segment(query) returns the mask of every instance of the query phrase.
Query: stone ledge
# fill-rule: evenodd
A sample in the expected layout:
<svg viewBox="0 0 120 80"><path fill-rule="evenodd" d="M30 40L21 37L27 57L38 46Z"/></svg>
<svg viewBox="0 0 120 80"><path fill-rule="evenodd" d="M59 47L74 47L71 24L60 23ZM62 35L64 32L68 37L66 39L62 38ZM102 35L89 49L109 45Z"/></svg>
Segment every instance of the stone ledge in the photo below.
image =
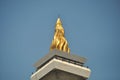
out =
<svg viewBox="0 0 120 80"><path fill-rule="evenodd" d="M80 76L75 75L67 72L56 69L54 70L53 70L46 75L42 78L39 80L85 80L87 79Z"/></svg>
<svg viewBox="0 0 120 80"><path fill-rule="evenodd" d="M91 72L89 68L84 67L76 65L69 63L56 59L53 59L50 61L42 67L31 76L31 80L38 80L45 76L46 75L53 70L56 69L70 73L78 76L81 76L87 79L90 75L90 71Z"/></svg>
<svg viewBox="0 0 120 80"><path fill-rule="evenodd" d="M55 56L63 57L64 58L75 61L79 63L80 63L84 64L86 61L87 60L83 57L78 56L71 54L69 54L65 52L60 51L55 49L55 50L50 51L47 55L42 58L34 64L34 67L38 68L43 66Z"/></svg>

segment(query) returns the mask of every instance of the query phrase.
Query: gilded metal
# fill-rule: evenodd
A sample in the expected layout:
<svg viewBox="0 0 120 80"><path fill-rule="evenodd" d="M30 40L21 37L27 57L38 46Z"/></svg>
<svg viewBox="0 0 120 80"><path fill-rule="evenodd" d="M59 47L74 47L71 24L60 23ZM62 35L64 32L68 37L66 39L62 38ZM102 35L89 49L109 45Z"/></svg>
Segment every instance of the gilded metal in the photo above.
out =
<svg viewBox="0 0 120 80"><path fill-rule="evenodd" d="M65 34L64 29L62 26L62 23L60 19L61 18L58 18L56 24L55 29L54 38L53 38L51 46L50 45L50 50L57 49L64 52L70 53L70 48L68 47L68 43L66 39L65 40L64 32Z"/></svg>

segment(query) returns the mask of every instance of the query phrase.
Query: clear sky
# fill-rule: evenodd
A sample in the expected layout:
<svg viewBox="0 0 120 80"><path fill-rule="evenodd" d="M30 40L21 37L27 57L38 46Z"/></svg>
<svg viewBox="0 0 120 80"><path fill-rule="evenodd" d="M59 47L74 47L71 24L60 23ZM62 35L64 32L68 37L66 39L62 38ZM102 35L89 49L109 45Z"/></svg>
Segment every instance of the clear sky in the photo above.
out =
<svg viewBox="0 0 120 80"><path fill-rule="evenodd" d="M86 57L88 61L85 65L89 67L92 71L90 78L87 80L120 80L120 0L0 0L0 80L30 80L31 73L35 71L35 69L33 66L34 63L49 52L49 48L53 37L54 31L54 27L59 14L62 21L64 29L65 29L65 35L69 44L70 50L71 48L71 53L74 54L81 56Z"/></svg>

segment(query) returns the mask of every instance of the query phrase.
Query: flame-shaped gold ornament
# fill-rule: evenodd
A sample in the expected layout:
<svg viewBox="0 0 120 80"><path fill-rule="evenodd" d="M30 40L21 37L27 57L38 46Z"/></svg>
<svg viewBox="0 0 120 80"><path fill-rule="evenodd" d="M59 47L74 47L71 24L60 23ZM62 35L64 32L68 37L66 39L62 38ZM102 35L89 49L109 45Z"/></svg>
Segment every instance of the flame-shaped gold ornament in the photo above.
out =
<svg viewBox="0 0 120 80"><path fill-rule="evenodd" d="M68 43L66 39L65 40L64 32L64 28L62 27L62 23L60 19L61 18L58 18L56 23L55 28L54 38L53 38L51 46L50 45L50 50L57 49L64 52L70 53L70 48L68 47Z"/></svg>

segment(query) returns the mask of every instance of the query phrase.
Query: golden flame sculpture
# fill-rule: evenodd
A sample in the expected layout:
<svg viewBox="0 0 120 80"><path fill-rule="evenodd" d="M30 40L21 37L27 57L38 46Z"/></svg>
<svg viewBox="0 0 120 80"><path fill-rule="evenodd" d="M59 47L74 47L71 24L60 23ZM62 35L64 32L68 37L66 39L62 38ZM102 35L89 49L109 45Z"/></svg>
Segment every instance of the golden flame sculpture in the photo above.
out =
<svg viewBox="0 0 120 80"><path fill-rule="evenodd" d="M70 49L69 49L67 40L65 39L64 32L64 28L62 27L62 23L60 19L61 18L58 18L56 23L55 30L54 37L52 41L52 43L50 47L50 50L57 49L64 52L70 53Z"/></svg>

